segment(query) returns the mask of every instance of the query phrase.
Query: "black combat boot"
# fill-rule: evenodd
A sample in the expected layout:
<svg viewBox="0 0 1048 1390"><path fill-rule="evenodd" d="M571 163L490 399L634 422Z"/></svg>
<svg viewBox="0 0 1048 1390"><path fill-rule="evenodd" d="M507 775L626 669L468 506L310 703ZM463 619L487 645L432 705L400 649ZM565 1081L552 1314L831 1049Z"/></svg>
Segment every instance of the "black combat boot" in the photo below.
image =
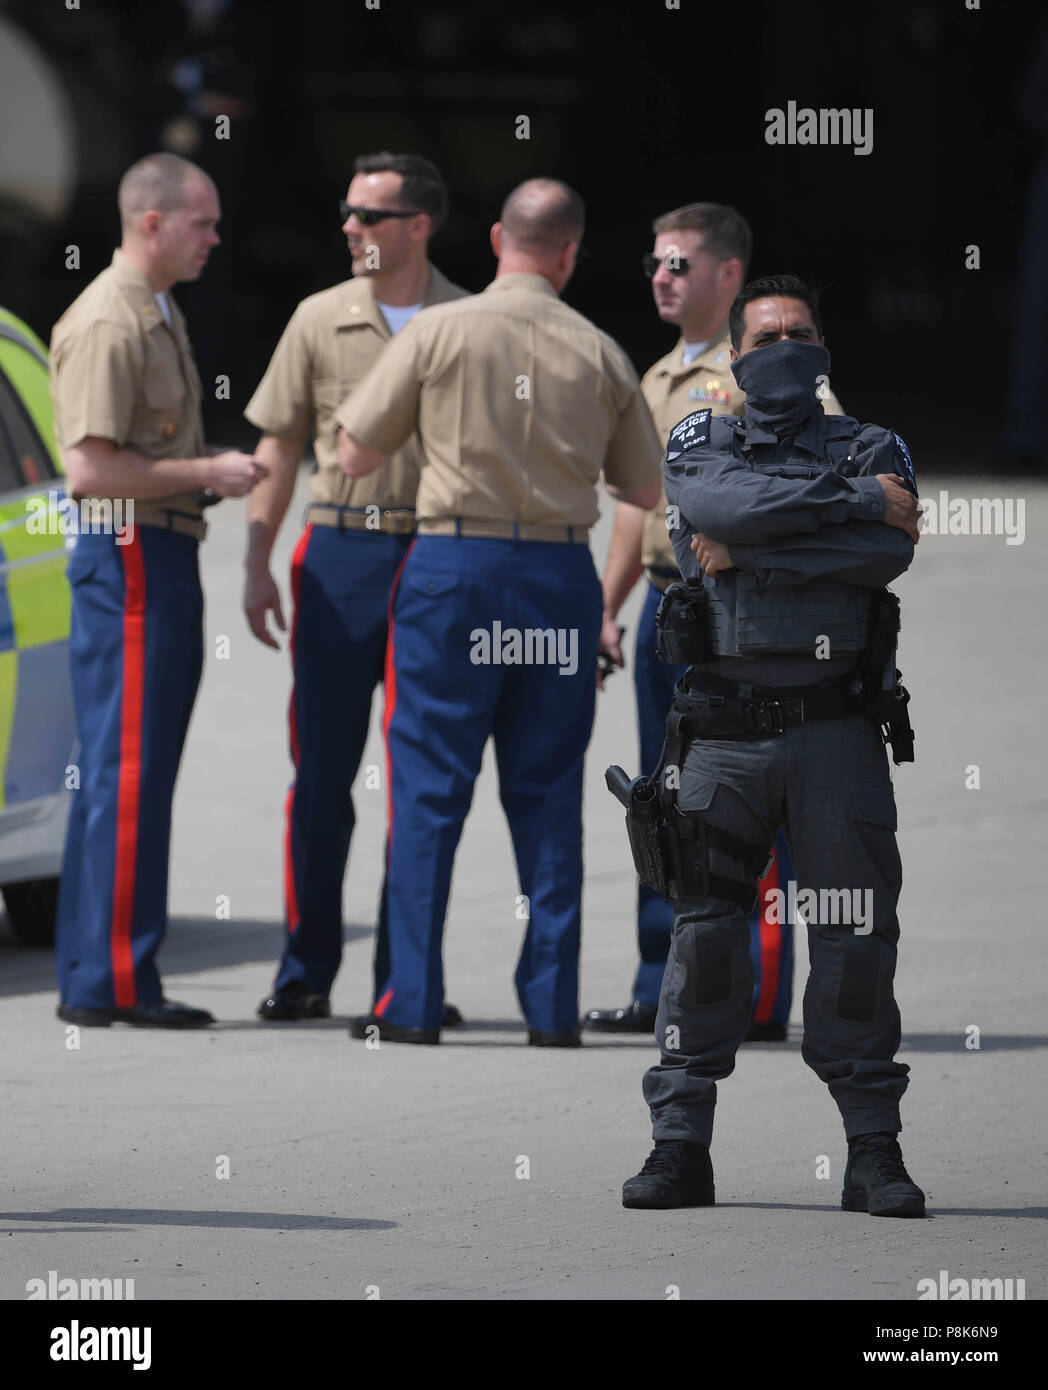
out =
<svg viewBox="0 0 1048 1390"><path fill-rule="evenodd" d="M849 1154L845 1173L841 1204L845 1211L868 1212L872 1215L896 1217L925 1217L925 1195L912 1181L905 1167L896 1134L891 1132L877 1132L853 1137L849 1142Z"/></svg>
<svg viewBox="0 0 1048 1390"><path fill-rule="evenodd" d="M638 1175L626 1181L623 1187L622 1203L624 1207L663 1209L715 1205L713 1172L708 1146L700 1142L673 1140L655 1140L655 1146Z"/></svg>

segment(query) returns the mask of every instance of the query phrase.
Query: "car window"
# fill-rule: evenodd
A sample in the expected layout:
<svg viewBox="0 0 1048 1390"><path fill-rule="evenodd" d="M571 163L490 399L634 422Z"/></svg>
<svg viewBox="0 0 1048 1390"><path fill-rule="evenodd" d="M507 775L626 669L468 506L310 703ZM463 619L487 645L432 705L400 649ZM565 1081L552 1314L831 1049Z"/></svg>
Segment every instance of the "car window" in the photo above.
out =
<svg viewBox="0 0 1048 1390"><path fill-rule="evenodd" d="M21 399L4 373L0 369L0 490L7 491L46 481L56 476L49 453L31 422Z"/></svg>

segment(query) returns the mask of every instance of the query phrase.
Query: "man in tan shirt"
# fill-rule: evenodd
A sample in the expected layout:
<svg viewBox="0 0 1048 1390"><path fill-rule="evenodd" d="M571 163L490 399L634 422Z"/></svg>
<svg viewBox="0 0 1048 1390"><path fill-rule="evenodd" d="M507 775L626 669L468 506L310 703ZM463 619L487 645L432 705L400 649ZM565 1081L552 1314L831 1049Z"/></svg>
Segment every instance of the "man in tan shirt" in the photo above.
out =
<svg viewBox="0 0 1048 1390"><path fill-rule="evenodd" d="M385 720L390 776L389 928L392 969L373 1014L354 1021L352 1036L430 1043L439 1041L443 988L441 946L453 859L488 736L494 736L503 806L511 829L528 923L514 982L533 1046L578 1046L578 961L582 875L581 793L584 755L592 724L602 599L586 538L598 514L596 483L636 507L654 507L659 495L659 445L633 369L619 346L558 298L573 273L585 215L579 195L558 181L534 178L512 192L490 237L499 264L496 279L482 294L422 312L387 348L373 372L340 411L339 461L350 477L365 477L417 429L424 455L417 502L418 536L399 575L393 603Z"/></svg>
<svg viewBox="0 0 1048 1390"><path fill-rule="evenodd" d="M337 466L334 410L352 395L393 336L421 307L460 298L468 292L448 281L427 259L428 241L446 217L447 197L437 167L419 156L383 153L359 157L341 211L354 276L299 303L245 412L263 434L256 450L271 472L251 498L244 606L253 633L270 648L278 645L266 624L269 613L284 630L280 593L270 570L271 549L290 502L302 454L312 432L315 466L309 482L312 497L291 569L293 694L289 713L290 745L296 775L285 808L284 871L286 940L273 991L258 1008L263 1021L329 1016L329 993L341 960L343 880L355 818L351 789L366 742L373 691L384 675L390 586L412 538L420 456L417 440L410 437L382 468L362 479L349 479ZM389 974L383 893L375 955L376 987Z"/></svg>
<svg viewBox="0 0 1048 1390"><path fill-rule="evenodd" d="M169 837L173 788L203 663L202 602L196 550L207 529L201 511L207 493L242 497L264 476L260 460L235 451L206 457L200 407L201 389L182 314L167 292L177 282L197 279L218 239L219 202L214 184L202 170L175 155L150 155L130 168L119 185L122 247L55 325L51 343L51 379L56 431L73 498L82 499L81 528L67 570L72 590L70 661L80 749L79 783L71 808L58 909L56 956L60 990L59 1017L76 1024L105 1026L114 1021L168 1028L205 1027L212 1015L164 999L155 957L166 928Z"/></svg>
<svg viewBox="0 0 1048 1390"><path fill-rule="evenodd" d="M728 319L730 305L744 282L752 246L751 228L733 207L697 202L654 219L654 249L643 258L659 317L680 329L681 337L672 349L646 372L641 384L663 446L675 425L690 413L707 407L715 415L744 415L746 397L732 376ZM685 668L662 663L656 651L655 617L663 590L680 575L668 533L664 491L656 510L646 513L627 505L618 506L603 579L605 609L601 645L616 665L624 665L616 618L621 607L643 573L648 581L636 639L634 674L642 772L651 773L659 761L674 685ZM606 1032L649 1033L653 1030L672 927L672 904L644 885L638 884L637 924L640 957L629 1006L591 1011L585 1020L588 1028ZM792 924L763 919L756 908L750 919L755 980L752 1040L784 1040L791 1001L793 965ZM758 901L767 902L766 892L788 882L793 872L786 838L781 832ZM843 413L827 382L823 384L823 407L828 414Z"/></svg>

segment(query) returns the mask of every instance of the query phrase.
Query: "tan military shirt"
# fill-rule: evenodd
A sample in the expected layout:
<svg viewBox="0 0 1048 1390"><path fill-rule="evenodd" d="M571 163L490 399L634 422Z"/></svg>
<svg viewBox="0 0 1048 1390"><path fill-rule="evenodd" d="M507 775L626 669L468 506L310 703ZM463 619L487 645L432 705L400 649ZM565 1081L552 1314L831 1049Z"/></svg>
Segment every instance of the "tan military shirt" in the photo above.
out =
<svg viewBox="0 0 1048 1390"><path fill-rule="evenodd" d="M201 387L182 314L169 292L166 297L172 321L168 325L148 279L117 249L110 265L91 282L54 326L50 345L52 394L56 435L61 448L70 449L89 436L100 437L152 459L203 457L205 446L201 407ZM202 513L198 492L185 492L142 501L142 506L172 509L198 518Z"/></svg>
<svg viewBox="0 0 1048 1390"><path fill-rule="evenodd" d="M662 452L632 364L613 340L561 300L544 275L514 272L501 275L479 295L419 313L395 338L363 385L335 414L350 435L384 454L393 451L417 428L424 454L416 511L419 521L451 518L589 527L599 515L595 486L602 472L610 484L630 488L658 477Z"/></svg>
<svg viewBox="0 0 1048 1390"><path fill-rule="evenodd" d="M304 443L313 429L316 469L309 481L314 501L358 508L373 504L382 508L414 506L421 462L418 440L412 437L375 473L351 480L339 469L335 444L335 410L354 392L393 336L376 299L372 277L360 276L308 297L297 306L277 346L265 374L245 411L246 418L265 433ZM452 283L430 264L430 282L423 303L427 306L465 297L469 292Z"/></svg>
<svg viewBox="0 0 1048 1390"><path fill-rule="evenodd" d="M693 411L710 408L714 415L745 413L745 394L739 387L731 370L730 338L726 335L708 346L686 365L683 360L684 342L682 338L669 353L654 364L643 377L641 386L652 414L663 450L674 426ZM666 498L663 490L658 507L646 517L643 535L642 561L645 567L679 572L666 523ZM822 401L826 414L844 414L843 409L831 391Z"/></svg>

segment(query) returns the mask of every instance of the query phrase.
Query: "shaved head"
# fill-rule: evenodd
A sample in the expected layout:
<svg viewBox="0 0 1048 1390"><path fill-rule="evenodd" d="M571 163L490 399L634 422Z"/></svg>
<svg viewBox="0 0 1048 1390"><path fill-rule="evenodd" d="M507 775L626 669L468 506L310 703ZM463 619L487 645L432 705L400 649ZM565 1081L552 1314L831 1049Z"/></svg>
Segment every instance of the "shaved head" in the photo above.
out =
<svg viewBox="0 0 1048 1390"><path fill-rule="evenodd" d="M118 192L118 203L122 225L126 231L147 211L170 213L185 206L187 185L198 179L210 183L209 176L195 164L175 154L162 152L146 156L129 168L122 178Z"/></svg>
<svg viewBox="0 0 1048 1390"><path fill-rule="evenodd" d="M501 212L501 226L506 245L511 249L541 254L556 253L569 242L580 242L584 230L585 210L581 197L568 185L558 180L546 178L534 178L521 183L508 197Z"/></svg>

